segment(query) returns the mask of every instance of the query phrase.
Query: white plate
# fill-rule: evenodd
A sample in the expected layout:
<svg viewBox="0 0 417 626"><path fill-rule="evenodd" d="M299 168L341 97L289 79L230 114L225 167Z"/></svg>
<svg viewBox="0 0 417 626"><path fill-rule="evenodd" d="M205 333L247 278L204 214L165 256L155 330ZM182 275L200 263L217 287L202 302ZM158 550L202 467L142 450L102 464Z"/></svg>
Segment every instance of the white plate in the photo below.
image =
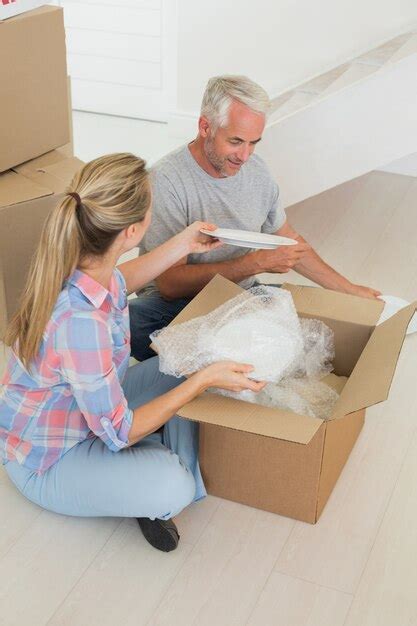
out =
<svg viewBox="0 0 417 626"><path fill-rule="evenodd" d="M205 229L201 229L201 232L216 238L220 241L229 245L231 245L256 249L272 249L282 245L295 245L299 242L290 238L280 236L242 230L227 229L223 228L219 228L213 231Z"/></svg>

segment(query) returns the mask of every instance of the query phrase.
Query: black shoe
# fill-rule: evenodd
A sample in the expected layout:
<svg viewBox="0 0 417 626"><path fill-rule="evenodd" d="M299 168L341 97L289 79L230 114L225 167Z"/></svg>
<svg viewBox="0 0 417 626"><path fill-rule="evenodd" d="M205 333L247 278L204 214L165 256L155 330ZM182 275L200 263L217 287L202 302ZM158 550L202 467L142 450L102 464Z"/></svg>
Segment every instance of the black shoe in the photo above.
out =
<svg viewBox="0 0 417 626"><path fill-rule="evenodd" d="M180 537L176 526L172 519L164 520L158 519L152 520L148 518L136 518L144 536L149 543L155 548L165 552L169 552L177 548Z"/></svg>

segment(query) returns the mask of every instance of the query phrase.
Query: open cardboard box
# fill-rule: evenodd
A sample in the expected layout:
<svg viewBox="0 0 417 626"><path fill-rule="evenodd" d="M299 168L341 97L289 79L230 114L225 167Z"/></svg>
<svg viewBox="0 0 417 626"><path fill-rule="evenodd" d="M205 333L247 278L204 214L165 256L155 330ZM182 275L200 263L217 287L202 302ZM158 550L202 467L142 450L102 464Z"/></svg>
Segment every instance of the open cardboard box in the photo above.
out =
<svg viewBox="0 0 417 626"><path fill-rule="evenodd" d="M375 327L383 307L383 302L351 296L323 289L285 284L284 288L290 290L299 316L320 319L333 329L335 336L335 374L348 377L329 422L279 409L274 409L206 392L187 404L177 414L200 423L200 465L207 489L210 494L314 524L319 518L348 457L363 426L366 408L387 398L408 323L416 308L415 303L407 307L379 326ZM197 295L171 324L176 324L208 313L243 291L239 286L218 275Z"/></svg>
<svg viewBox="0 0 417 626"><path fill-rule="evenodd" d="M5 171L15 166L68 143L70 139L70 131L67 106L68 98L65 38L63 15L63 8L54 6L43 6L0 22L0 52L2 61L0 65L0 172Z"/></svg>
<svg viewBox="0 0 417 626"><path fill-rule="evenodd" d="M44 222L49 212L59 200L74 175L83 164L79 159L68 155L68 145L61 150L54 150L5 172L0 175L0 334L4 333L7 323L17 307L20 295L24 286L31 259L38 243Z"/></svg>

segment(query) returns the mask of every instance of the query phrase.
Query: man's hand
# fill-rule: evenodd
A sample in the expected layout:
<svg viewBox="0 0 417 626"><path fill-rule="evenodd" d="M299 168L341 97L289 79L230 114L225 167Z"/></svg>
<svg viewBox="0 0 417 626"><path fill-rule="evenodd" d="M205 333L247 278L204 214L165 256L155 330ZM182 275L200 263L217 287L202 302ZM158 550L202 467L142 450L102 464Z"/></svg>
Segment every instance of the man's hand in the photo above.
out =
<svg viewBox="0 0 417 626"><path fill-rule="evenodd" d="M259 250L253 253L255 259L258 266L258 272L286 273L299 263L299 261L311 251L311 246L306 242L295 245L285 246L281 246L276 249L270 250Z"/></svg>
<svg viewBox="0 0 417 626"><path fill-rule="evenodd" d="M346 289L345 288L345 292L351 294L349 295L354 295L366 298L374 299L378 298L381 294L381 292L372 288L360 285L352 284Z"/></svg>

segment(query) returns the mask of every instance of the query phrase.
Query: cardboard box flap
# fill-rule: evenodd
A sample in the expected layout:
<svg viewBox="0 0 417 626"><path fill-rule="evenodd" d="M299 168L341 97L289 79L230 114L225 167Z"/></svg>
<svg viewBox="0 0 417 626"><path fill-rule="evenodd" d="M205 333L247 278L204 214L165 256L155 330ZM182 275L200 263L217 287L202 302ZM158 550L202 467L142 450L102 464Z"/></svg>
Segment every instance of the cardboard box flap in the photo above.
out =
<svg viewBox="0 0 417 626"><path fill-rule="evenodd" d="M65 151L62 147L49 151L35 158L29 160L12 168L17 172L22 173L25 175L32 173L37 169L46 167L60 162L69 157L68 156Z"/></svg>
<svg viewBox="0 0 417 626"><path fill-rule="evenodd" d="M232 298L246 291L238 285L218 274L217 274L171 322L169 326L185 322L199 316L205 315L214 310ZM153 343L149 346L157 353L156 346Z"/></svg>
<svg viewBox="0 0 417 626"><path fill-rule="evenodd" d="M337 418L385 400L388 396L396 365L409 322L415 312L417 303L413 303L403 309L380 325L375 328L342 392L331 418Z"/></svg>
<svg viewBox="0 0 417 626"><path fill-rule="evenodd" d="M20 174L12 170L7 171L7 172L0 174L0 208L5 207L53 194L51 190L35 181L31 180Z"/></svg>
<svg viewBox="0 0 417 626"><path fill-rule="evenodd" d="M195 421L229 428L255 434L302 444L308 444L322 425L322 420L306 416L298 415L291 412L274 409L211 393L205 392L181 408L177 413L182 417Z"/></svg>
<svg viewBox="0 0 417 626"><path fill-rule="evenodd" d="M42 165L42 159L36 159L37 163L29 162L15 169L23 173L26 177L39 184L50 188L55 193L61 193L67 188L69 183L74 175L82 166L84 163L75 157L71 157L62 159L58 162Z"/></svg>
<svg viewBox="0 0 417 626"><path fill-rule="evenodd" d="M380 300L373 300L351 295L345 294L330 290L309 286L295 285L286 283L282 286L291 293L298 313L305 314L312 317L326 317L338 320L369 326L375 326L381 314L384 307L384 302Z"/></svg>
<svg viewBox="0 0 417 626"><path fill-rule="evenodd" d="M220 306L229 300L246 291L238 285L218 274L195 296L195 297L180 313L171 324L176 324L184 322L199 316L206 315Z"/></svg>

